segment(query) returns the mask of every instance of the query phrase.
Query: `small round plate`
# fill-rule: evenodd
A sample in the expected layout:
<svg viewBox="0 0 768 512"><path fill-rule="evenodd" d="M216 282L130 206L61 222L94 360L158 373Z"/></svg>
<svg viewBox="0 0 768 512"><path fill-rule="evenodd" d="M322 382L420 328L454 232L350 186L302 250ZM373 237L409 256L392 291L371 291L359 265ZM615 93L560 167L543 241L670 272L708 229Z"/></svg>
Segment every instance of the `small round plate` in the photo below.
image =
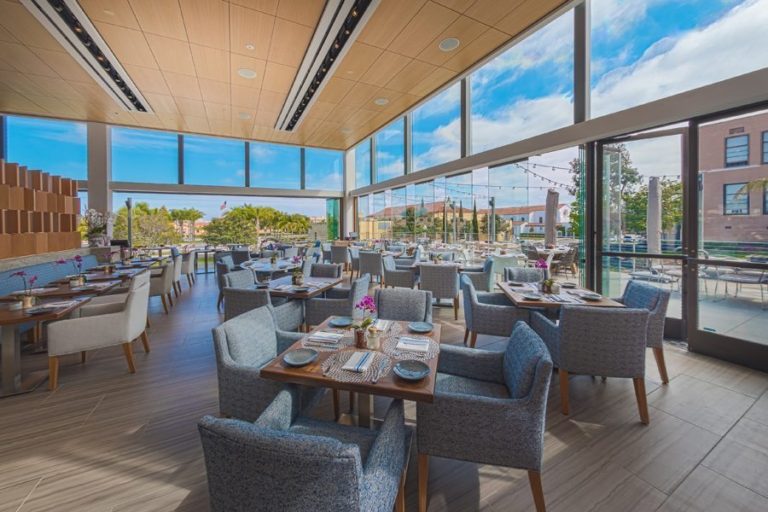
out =
<svg viewBox="0 0 768 512"><path fill-rule="evenodd" d="M350 317L341 316L343 317L335 317L330 320L329 323L330 326L340 328L348 327L353 324L353 319Z"/></svg>
<svg viewBox="0 0 768 512"><path fill-rule="evenodd" d="M576 283L568 282L562 282L564 283L560 283L561 288L572 289L577 287Z"/></svg>
<svg viewBox="0 0 768 512"><path fill-rule="evenodd" d="M411 332L418 333L427 333L432 332L433 328L433 324L426 322L412 322L408 324L408 328Z"/></svg>
<svg viewBox="0 0 768 512"><path fill-rule="evenodd" d="M420 361L412 360L406 360L396 363L393 368L393 371L396 375L404 380L411 381L419 381L426 377L430 372L428 365Z"/></svg>
<svg viewBox="0 0 768 512"><path fill-rule="evenodd" d="M602 295L595 293L585 293L581 295L581 299L582 298L589 301L598 301L602 299Z"/></svg>
<svg viewBox="0 0 768 512"><path fill-rule="evenodd" d="M300 293L309 291L310 288L307 286L294 286L293 289L294 292L298 292Z"/></svg>
<svg viewBox="0 0 768 512"><path fill-rule="evenodd" d="M542 295L535 293L523 293L523 298L527 300L540 300L542 299Z"/></svg>
<svg viewBox="0 0 768 512"><path fill-rule="evenodd" d="M30 315L40 315L49 313L55 311L57 308L49 306L39 306L26 309L25 312Z"/></svg>
<svg viewBox="0 0 768 512"><path fill-rule="evenodd" d="M525 283L522 283L518 281L507 281L507 284L510 286L525 286Z"/></svg>
<svg viewBox="0 0 768 512"><path fill-rule="evenodd" d="M284 355L283 359L286 364L293 367L300 367L311 363L316 360L318 356L318 352L315 350L307 348L300 348L289 352Z"/></svg>
<svg viewBox="0 0 768 512"><path fill-rule="evenodd" d="M263 289L268 288L269 284L267 283L256 282L255 284L255 288L258 289Z"/></svg>

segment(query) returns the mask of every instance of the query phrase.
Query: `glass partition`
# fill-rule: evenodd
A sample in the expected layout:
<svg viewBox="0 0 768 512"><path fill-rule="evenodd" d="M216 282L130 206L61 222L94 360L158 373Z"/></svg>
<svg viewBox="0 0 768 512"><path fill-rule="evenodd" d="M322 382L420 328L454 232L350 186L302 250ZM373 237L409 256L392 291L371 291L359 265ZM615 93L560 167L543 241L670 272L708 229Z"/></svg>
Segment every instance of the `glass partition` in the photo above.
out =
<svg viewBox="0 0 768 512"><path fill-rule="evenodd" d="M460 158L461 154L461 84L457 82L412 112L412 154L413 170L417 171Z"/></svg>
<svg viewBox="0 0 768 512"><path fill-rule="evenodd" d="M141 130L118 127L111 127L111 138L112 180L119 181L153 183L178 183L178 135L173 133L150 130Z"/></svg>
<svg viewBox="0 0 768 512"><path fill-rule="evenodd" d="M406 187L391 189L391 207L389 211L391 218L392 234L395 239L407 239L413 234L413 209L407 207L407 191Z"/></svg>
<svg viewBox="0 0 768 512"><path fill-rule="evenodd" d="M375 135L376 145L376 183L381 182L405 174L404 133L404 118L398 118L398 119L380 131Z"/></svg>
<svg viewBox="0 0 768 512"><path fill-rule="evenodd" d="M215 137L189 136L184 135L184 183L198 185L245 186L245 145L243 141L224 139Z"/></svg>
<svg viewBox="0 0 768 512"><path fill-rule="evenodd" d="M355 187L360 188L371 184L371 139L365 139L364 141L354 148L355 162Z"/></svg>
<svg viewBox="0 0 768 512"><path fill-rule="evenodd" d="M342 190L344 164L343 163L344 153L340 151L309 148L305 150L305 189L328 190Z"/></svg>
<svg viewBox="0 0 768 512"><path fill-rule="evenodd" d="M250 154L249 158L250 168L250 186L264 188L301 189L301 148L296 146L273 144L257 142L250 142Z"/></svg>

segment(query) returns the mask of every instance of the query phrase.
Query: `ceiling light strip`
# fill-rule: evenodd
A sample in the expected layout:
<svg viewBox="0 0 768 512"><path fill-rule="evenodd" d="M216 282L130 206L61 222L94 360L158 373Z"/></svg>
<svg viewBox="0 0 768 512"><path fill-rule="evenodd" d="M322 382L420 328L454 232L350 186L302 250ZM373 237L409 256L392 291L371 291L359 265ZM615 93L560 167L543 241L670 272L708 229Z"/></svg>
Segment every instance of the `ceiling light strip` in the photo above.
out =
<svg viewBox="0 0 768 512"><path fill-rule="evenodd" d="M99 33L75 0L21 0L22 3L46 29L110 96L126 110L140 112L152 112L148 104Z"/></svg>
<svg viewBox="0 0 768 512"><path fill-rule="evenodd" d="M280 130L292 131L302 122L304 113L308 111L350 47L379 4L379 0L332 0L327 3L309 46L278 118L276 128Z"/></svg>

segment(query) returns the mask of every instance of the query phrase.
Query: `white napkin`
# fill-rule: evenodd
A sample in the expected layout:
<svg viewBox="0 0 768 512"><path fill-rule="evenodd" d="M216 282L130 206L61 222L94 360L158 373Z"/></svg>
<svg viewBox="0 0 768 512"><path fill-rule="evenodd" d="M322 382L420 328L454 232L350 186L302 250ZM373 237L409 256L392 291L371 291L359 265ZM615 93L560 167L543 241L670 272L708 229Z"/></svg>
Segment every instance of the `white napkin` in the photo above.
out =
<svg viewBox="0 0 768 512"><path fill-rule="evenodd" d="M33 294L41 293L47 291L47 288L43 287L36 287L38 288L33 288L29 291ZM26 293L26 291L24 290L18 290L13 292L12 291L11 295L22 295Z"/></svg>
<svg viewBox="0 0 768 512"><path fill-rule="evenodd" d="M355 352L345 364L342 368L344 370L360 373L365 372L373 361L374 357L374 352L364 351L366 352Z"/></svg>
<svg viewBox="0 0 768 512"><path fill-rule="evenodd" d="M399 338L396 348L398 350L403 350L424 353L428 352L429 345L429 341L424 339L414 338L403 336Z"/></svg>
<svg viewBox="0 0 768 512"><path fill-rule="evenodd" d="M375 321L374 326L377 330L381 331L385 331L389 326L390 325L390 321L386 320L380 320L380 319Z"/></svg>
<svg viewBox="0 0 768 512"><path fill-rule="evenodd" d="M309 340L315 342L336 344L345 336L341 333L335 333L320 331L310 334Z"/></svg>
<svg viewBox="0 0 768 512"><path fill-rule="evenodd" d="M47 307L61 308L65 308L78 303L80 301L73 300L69 301L48 302L40 305Z"/></svg>

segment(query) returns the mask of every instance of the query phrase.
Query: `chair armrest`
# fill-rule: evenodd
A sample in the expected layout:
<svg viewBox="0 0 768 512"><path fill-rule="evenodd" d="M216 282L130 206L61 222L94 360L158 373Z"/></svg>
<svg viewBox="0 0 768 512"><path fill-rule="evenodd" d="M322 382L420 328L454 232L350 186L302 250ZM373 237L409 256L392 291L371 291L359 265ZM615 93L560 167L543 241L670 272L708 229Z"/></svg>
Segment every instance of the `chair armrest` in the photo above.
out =
<svg viewBox="0 0 768 512"><path fill-rule="evenodd" d="M478 302L483 305L492 306L498 306L511 307L515 305L507 298L505 294L501 293L491 292L478 292L477 295Z"/></svg>
<svg viewBox="0 0 768 512"><path fill-rule="evenodd" d="M284 331L278 329L276 330L277 344L277 350L278 354L281 353L288 348L294 343L302 339L307 334L303 333Z"/></svg>
<svg viewBox="0 0 768 512"><path fill-rule="evenodd" d="M531 319L531 326L537 334L542 337L543 340L548 343L552 341L556 342L559 338L559 329L558 325L539 312L535 311L531 313L530 321Z"/></svg>
<svg viewBox="0 0 768 512"><path fill-rule="evenodd" d="M326 298L331 299L348 299L350 291L350 288L332 288L325 292Z"/></svg>
<svg viewBox="0 0 768 512"><path fill-rule="evenodd" d="M257 419L254 424L261 427L280 430L288 430L300 411L300 399L298 387L288 384L284 389L279 392L270 404Z"/></svg>
<svg viewBox="0 0 768 512"><path fill-rule="evenodd" d="M411 435L404 423L404 412L402 400L394 400L390 406L386 414L377 436L363 465L363 499L375 502L391 498L394 503L394 496L391 496L392 489L397 489L406 462L405 458L407 450L406 442L410 443Z"/></svg>
<svg viewBox="0 0 768 512"><path fill-rule="evenodd" d="M99 304L87 304L79 308L80 318L89 317L122 312L126 306L125 302L119 301L115 302L107 302Z"/></svg>
<svg viewBox="0 0 768 512"><path fill-rule="evenodd" d="M438 365L438 372L450 374L474 379L499 383L504 383L503 372L503 364L504 352L487 351L452 345L441 345L440 355Z"/></svg>
<svg viewBox="0 0 768 512"><path fill-rule="evenodd" d="M124 313L112 313L82 318L75 318L53 322L48 325L49 355L61 355L132 341L121 339L121 328L124 321Z"/></svg>

